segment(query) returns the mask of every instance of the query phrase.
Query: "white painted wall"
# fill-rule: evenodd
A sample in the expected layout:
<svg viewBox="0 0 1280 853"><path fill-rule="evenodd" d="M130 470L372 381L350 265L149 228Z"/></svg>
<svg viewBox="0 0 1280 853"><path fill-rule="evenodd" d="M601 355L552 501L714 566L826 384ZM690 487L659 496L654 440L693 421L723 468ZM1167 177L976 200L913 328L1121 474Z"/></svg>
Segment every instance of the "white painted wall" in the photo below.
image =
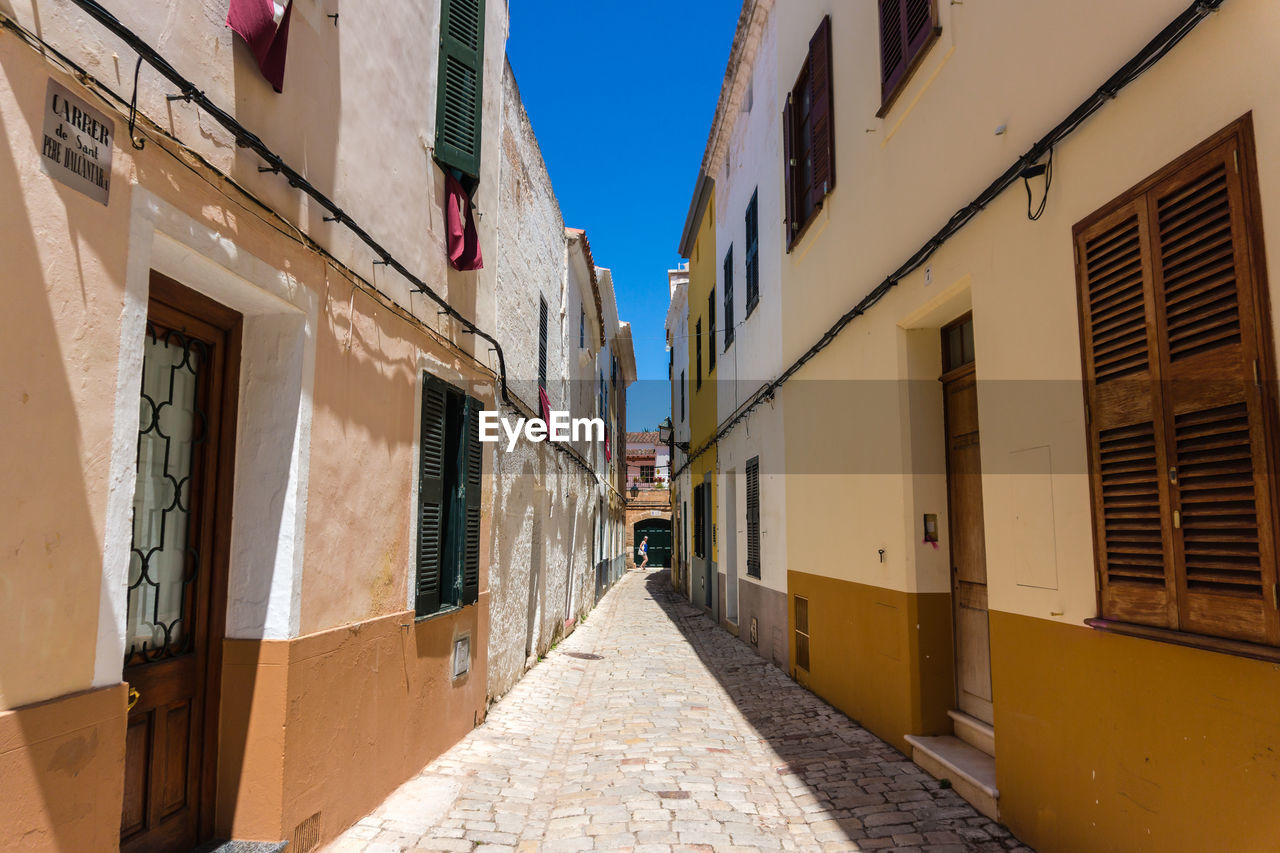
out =
<svg viewBox="0 0 1280 853"><path fill-rule="evenodd" d="M723 118L729 139L716 175L717 317L717 420L722 423L763 383L777 376L783 369L781 346L781 259L786 251L780 224L783 214L781 103L777 85L777 15L765 5L755 13L763 18L752 32L738 70L736 109ZM728 554L736 555L738 579L786 591L785 446L780 401L758 408L718 442L717 528L736 532L736 548L720 547L721 570L729 575ZM747 547L745 463L755 456L760 458L760 514L761 579L747 578ZM748 316L746 286L746 211L753 195L757 197L759 286L759 301ZM733 342L725 349L723 296L726 285L724 259L732 246L732 279L735 328ZM734 506L728 506L728 477L735 478ZM728 513L734 513L734 524L729 524Z"/></svg>

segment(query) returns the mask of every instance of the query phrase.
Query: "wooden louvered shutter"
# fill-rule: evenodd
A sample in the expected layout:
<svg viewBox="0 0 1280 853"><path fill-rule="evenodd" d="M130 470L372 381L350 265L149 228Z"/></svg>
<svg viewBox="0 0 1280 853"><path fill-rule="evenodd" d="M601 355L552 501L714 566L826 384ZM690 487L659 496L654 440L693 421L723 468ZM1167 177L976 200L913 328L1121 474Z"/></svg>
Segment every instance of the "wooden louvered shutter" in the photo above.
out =
<svg viewBox="0 0 1280 853"><path fill-rule="evenodd" d="M1160 398L1154 302L1145 208L1133 201L1077 235L1085 357L1085 379L1089 391L1090 433L1096 530L1103 615L1110 619L1164 627L1176 627L1176 598L1170 565L1172 554L1169 542L1170 499Z"/></svg>
<svg viewBox="0 0 1280 853"><path fill-rule="evenodd" d="M1270 443L1274 404L1265 389L1270 333L1250 245L1250 199L1240 169L1251 167L1236 127L1194 156L1150 180L1100 220L1076 232L1087 382L1089 387L1091 454L1103 617L1237 640L1280 644L1276 594L1275 513Z"/></svg>
<svg viewBox="0 0 1280 853"><path fill-rule="evenodd" d="M478 180L480 167L485 0L442 0L441 11L435 157L442 165L454 168Z"/></svg>
<svg viewBox="0 0 1280 853"><path fill-rule="evenodd" d="M900 83L904 80L931 37L938 33L934 0L880 0L880 35L882 55L882 98L886 103L890 101Z"/></svg>
<svg viewBox="0 0 1280 853"><path fill-rule="evenodd" d="M468 397L464 409L461 459L465 460L465 468L460 472L464 498L461 502L464 508L464 538L462 550L462 605L474 604L478 599L480 552L482 457L483 447L479 440L479 412L482 407L478 400Z"/></svg>
<svg viewBox="0 0 1280 853"><path fill-rule="evenodd" d="M443 542L444 474L446 430L447 391L443 382L424 374L422 398L415 587L415 611L417 615L428 615L439 610L441 605L441 574Z"/></svg>
<svg viewBox="0 0 1280 853"><path fill-rule="evenodd" d="M746 488L747 572L749 576L757 578L761 577L760 547L759 457L754 457L746 464Z"/></svg>
<svg viewBox="0 0 1280 853"><path fill-rule="evenodd" d="M800 224L797 220L796 198L797 190L796 183L797 165L795 158L793 96L788 94L782 116L783 140L785 216L786 244L789 252Z"/></svg>
<svg viewBox="0 0 1280 853"><path fill-rule="evenodd" d="M1238 138L1233 137L1153 187L1147 196L1157 262L1154 277L1161 322L1162 362L1175 508L1180 515L1173 538L1182 629L1193 632L1261 642L1280 643L1273 588L1276 570L1265 413L1261 383L1258 297L1250 252L1243 186L1237 165L1243 158Z"/></svg>
<svg viewBox="0 0 1280 853"><path fill-rule="evenodd" d="M810 195L810 207L815 208L821 205L825 197L835 187L835 166L832 49L830 16L826 15L810 41L808 84L810 92L810 110L808 118L812 148L812 183L807 189Z"/></svg>

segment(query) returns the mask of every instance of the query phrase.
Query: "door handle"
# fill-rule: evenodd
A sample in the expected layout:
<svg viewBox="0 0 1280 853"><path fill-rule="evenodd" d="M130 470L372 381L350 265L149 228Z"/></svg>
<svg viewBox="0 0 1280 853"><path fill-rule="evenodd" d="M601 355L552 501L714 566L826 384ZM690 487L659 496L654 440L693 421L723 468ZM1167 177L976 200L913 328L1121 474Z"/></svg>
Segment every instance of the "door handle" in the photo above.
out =
<svg viewBox="0 0 1280 853"><path fill-rule="evenodd" d="M130 685L128 692L128 700L127 711L131 711L138 702L141 696L140 691Z"/></svg>

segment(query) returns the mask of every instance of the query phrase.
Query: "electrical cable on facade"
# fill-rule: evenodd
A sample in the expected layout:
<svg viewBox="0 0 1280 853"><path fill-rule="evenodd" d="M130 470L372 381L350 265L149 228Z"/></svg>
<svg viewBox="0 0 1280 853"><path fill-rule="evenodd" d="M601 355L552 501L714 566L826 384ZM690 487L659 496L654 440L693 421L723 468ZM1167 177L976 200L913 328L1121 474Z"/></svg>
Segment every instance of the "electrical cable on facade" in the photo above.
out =
<svg viewBox="0 0 1280 853"><path fill-rule="evenodd" d="M499 378L502 402L517 415L536 418L536 409L510 390L506 381L504 357L499 343L465 318L406 270L376 243L351 219L309 183L258 142L279 165L266 171L286 174L291 186L305 191L335 215L325 220L342 222L375 251L383 253L384 260L376 263L388 265L400 271L414 286L412 292L423 292L471 332L491 343L498 357L500 370L496 373L484 363L398 304L395 300L359 275L295 225L282 217L249 190L208 162L203 156L148 118L152 131L181 147L182 151L290 229L291 233L253 213L270 227L321 255L334 270L406 321L430 333L434 339ZM0 14L0 25L12 31L30 46L51 57L106 102L109 95L117 112L127 110L130 140L136 150L142 150L150 134L137 125L137 74L144 59L182 89L182 100L195 101L209 112L221 111L202 102L204 95L175 71L161 56L104 10L97 8L116 25L107 27L139 53L132 98L127 99L93 76L40 36L30 32L6 16ZM625 500L625 496L615 485L599 475L574 447L549 440L548 445L567 456L572 462L618 497ZM221 114L240 131L235 130L215 114L215 118L243 145L242 139L259 139L228 115ZM197 175L201 175L199 169L163 145L156 146ZM88 11L87 3L97 7L93 0L72 0ZM157 60L172 73L167 73L157 65ZM95 18L107 25L96 13Z"/></svg>
<svg viewBox="0 0 1280 853"><path fill-rule="evenodd" d="M731 430L760 403L773 397L779 388L832 341L848 324L871 308L902 279L920 267L949 239L1021 177L1023 171L1037 163L1049 152L1135 79L1152 67L1195 28L1208 14L1217 10L1225 0L1197 0L1179 15L1061 122L1035 143L971 202L956 212L941 229L908 259L832 325L821 338L775 379L756 390L704 444L688 453L683 464L672 474L673 478L679 475Z"/></svg>

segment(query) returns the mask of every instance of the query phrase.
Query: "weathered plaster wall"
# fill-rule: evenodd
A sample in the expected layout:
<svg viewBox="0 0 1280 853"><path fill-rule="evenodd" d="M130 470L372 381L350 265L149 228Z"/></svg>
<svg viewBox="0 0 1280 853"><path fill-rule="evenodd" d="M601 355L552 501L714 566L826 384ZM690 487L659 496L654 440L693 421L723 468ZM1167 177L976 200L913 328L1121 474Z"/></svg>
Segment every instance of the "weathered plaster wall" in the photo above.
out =
<svg viewBox="0 0 1280 853"><path fill-rule="evenodd" d="M426 299L412 298L359 247L343 243L275 176L265 175L191 107L165 102L155 76L143 69L139 108L276 207L285 220L275 219L157 137L136 153L126 141L124 119L117 114L110 206L104 208L40 173L38 144L46 85L51 76L103 110L93 96L6 31L0 34L0 246L14 304L0 322L5 367L0 409L10 440L1 454L0 543L8 558L0 580L0 642L17 652L0 657L0 708L24 707L4 718L7 760L22 783L22 825L48 835L50 847L100 849L118 836L123 754L123 688L109 690L114 709L64 700L31 704L121 680L124 592L137 429L137 371L151 267L245 315L227 618L228 647L256 649L266 637L280 642L333 630L398 634L409 594L420 369L429 369L486 401L494 399L491 378L448 340ZM202 14L163 14L137 3L113 9L303 171L413 269L455 298L466 314L494 308L466 304L466 288L491 287L493 273L443 273L439 175L421 144L433 133L420 106L404 110L398 69L412 39L434 59L436 4L351 17L336 36L301 14L295 16L285 96L272 96L221 22L225 4L205 4ZM467 731L484 712L487 551L482 549L481 602L412 632L436 638L409 653L412 685L377 683L378 703L348 703L343 678L357 691L397 672L376 642L320 651L306 661L305 688L288 700L293 740L256 726L232 699L271 703L267 680L248 676L248 693L228 695L220 743L232 762L219 777L220 811L279 783L272 841L292 833L291 819L311 807L357 809L341 773L316 772L315 718L341 708L350 754L368 757L366 792L386 791ZM133 56L64 4L39 2L11 12L119 91ZM43 765L44 734L75 728L99 732L96 752L71 762L86 771L67 779ZM432 735L391 754L350 733L414 715ZM296 224L402 304L376 299L291 235ZM458 631L473 632L470 689L451 699L448 640ZM341 77L308 73L329 37L356 52ZM497 197L496 133L487 133L480 206ZM490 4L489 63L503 55L505 4ZM435 83L412 78L412 103L432 104ZM486 96L485 124L496 126L498 96ZM66 805L92 801L101 809L69 816ZM481 220L482 244L493 252L493 226ZM411 149L381 143L386 130ZM235 764L237 745L256 761Z"/></svg>
<svg viewBox="0 0 1280 853"><path fill-rule="evenodd" d="M491 491L495 522L488 537L493 560L490 577L491 625L489 695L501 696L518 680L528 665L571 627L565 623L594 605L592 550L596 485L592 476L555 449L521 439L511 451L499 447ZM571 382L573 360L578 359L578 296L571 298L565 230L556 197L510 66L504 72L501 135L502 164L494 298L498 333L507 361L510 391L533 412L538 412L539 296L548 305L547 390L552 409L583 413L580 383ZM503 414L513 420L520 415L504 406Z"/></svg>

